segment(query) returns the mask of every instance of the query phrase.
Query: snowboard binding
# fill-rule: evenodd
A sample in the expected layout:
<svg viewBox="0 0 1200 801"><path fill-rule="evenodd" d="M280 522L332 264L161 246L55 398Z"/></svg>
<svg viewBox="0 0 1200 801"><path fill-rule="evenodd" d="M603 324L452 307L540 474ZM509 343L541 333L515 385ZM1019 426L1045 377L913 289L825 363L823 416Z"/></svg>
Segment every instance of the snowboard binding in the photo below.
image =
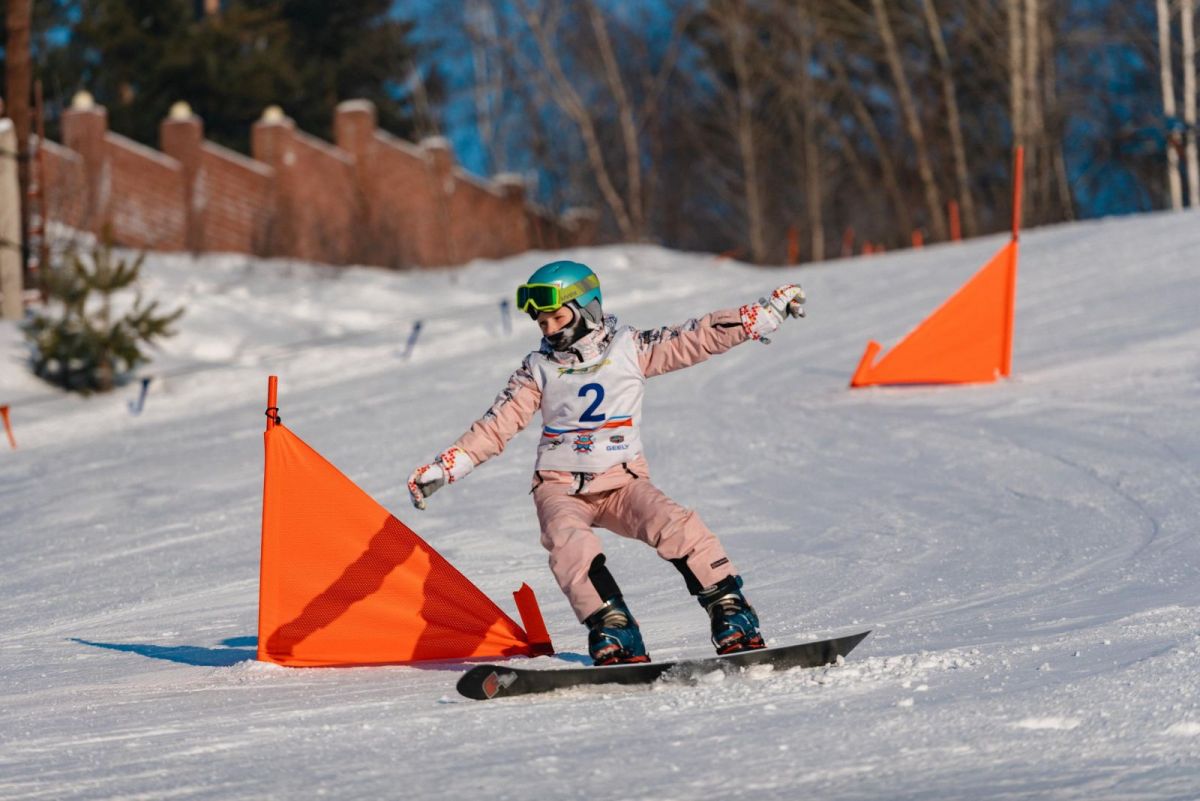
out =
<svg viewBox="0 0 1200 801"><path fill-rule="evenodd" d="M589 652L596 666L606 665L650 662L639 628L622 597L618 595L604 603L602 607L587 618Z"/></svg>
<svg viewBox="0 0 1200 801"><path fill-rule="evenodd" d="M765 642L758 628L759 624L757 614L741 592L743 582L740 576L729 576L711 587L703 589L697 596L699 602L709 615L711 624L712 641L718 655L723 655L765 648Z"/></svg>

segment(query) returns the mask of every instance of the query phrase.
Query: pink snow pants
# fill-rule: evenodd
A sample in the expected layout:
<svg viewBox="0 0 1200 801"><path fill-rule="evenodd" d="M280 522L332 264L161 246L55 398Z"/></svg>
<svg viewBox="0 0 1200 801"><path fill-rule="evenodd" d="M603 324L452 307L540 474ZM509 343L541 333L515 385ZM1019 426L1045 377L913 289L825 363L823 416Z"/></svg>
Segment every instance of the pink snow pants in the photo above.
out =
<svg viewBox="0 0 1200 801"><path fill-rule="evenodd" d="M570 495L571 484L549 481L540 484L532 491L542 532L541 543L549 552L549 566L581 623L604 603L589 578L589 568L602 550L601 539L593 532L593 525L605 528L621 536L639 540L655 548L660 557L667 560L686 559L686 564L702 587L710 586L736 572L720 543L695 512L677 504L645 478L637 478L615 488L581 495Z"/></svg>

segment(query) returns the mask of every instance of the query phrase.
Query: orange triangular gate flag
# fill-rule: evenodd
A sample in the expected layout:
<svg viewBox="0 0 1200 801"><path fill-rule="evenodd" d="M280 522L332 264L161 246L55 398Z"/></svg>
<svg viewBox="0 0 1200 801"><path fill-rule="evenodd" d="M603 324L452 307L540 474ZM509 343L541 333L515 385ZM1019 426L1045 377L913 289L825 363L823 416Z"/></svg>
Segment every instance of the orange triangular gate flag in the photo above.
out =
<svg viewBox="0 0 1200 801"><path fill-rule="evenodd" d="M320 666L406 663L427 660L507 656L545 652L530 642L523 630L437 552L290 431L277 423L267 429L261 564L258 659L291 666Z"/></svg>
<svg viewBox="0 0 1200 801"><path fill-rule="evenodd" d="M1013 239L961 288L877 362L873 363L882 346L872 340L869 344L851 381L851 388L883 384L930 384L991 382L1010 373L1018 241Z"/></svg>

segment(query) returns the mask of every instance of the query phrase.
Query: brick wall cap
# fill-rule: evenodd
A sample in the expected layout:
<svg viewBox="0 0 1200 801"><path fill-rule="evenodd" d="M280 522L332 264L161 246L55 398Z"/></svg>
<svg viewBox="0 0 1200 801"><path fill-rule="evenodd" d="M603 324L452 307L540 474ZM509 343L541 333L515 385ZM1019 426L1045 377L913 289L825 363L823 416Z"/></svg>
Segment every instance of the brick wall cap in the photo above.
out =
<svg viewBox="0 0 1200 801"><path fill-rule="evenodd" d="M348 112L356 112L361 111L369 113L373 115L376 113L376 106L372 101L365 99L348 99L337 104L336 109L337 113Z"/></svg>
<svg viewBox="0 0 1200 801"><path fill-rule="evenodd" d="M453 149L450 140L442 136L431 136L420 139L419 146L423 149L429 151L440 150L452 153Z"/></svg>
<svg viewBox="0 0 1200 801"><path fill-rule="evenodd" d="M599 215L596 210L588 207L573 207L568 209L563 213L562 218L564 222L569 225L585 222L592 222L599 219Z"/></svg>
<svg viewBox="0 0 1200 801"><path fill-rule="evenodd" d="M350 166L354 166L355 158L352 154L314 135L298 130L294 136L294 140L297 144L317 150Z"/></svg>
<svg viewBox="0 0 1200 801"><path fill-rule="evenodd" d="M93 95L85 90L80 90L73 95L70 105L70 110L82 112L93 111L97 108Z"/></svg>
<svg viewBox="0 0 1200 801"><path fill-rule="evenodd" d="M455 179L467 185L473 186L493 196L498 198L503 196L501 190L492 182L473 174L461 167L455 167L453 171L453 175Z"/></svg>
<svg viewBox="0 0 1200 801"><path fill-rule="evenodd" d="M422 159L425 159L428 155L420 146L386 131L382 129L375 129L374 135L377 142L396 148L402 151L407 155Z"/></svg>
<svg viewBox="0 0 1200 801"><path fill-rule="evenodd" d="M491 180L500 187L518 187L524 189L528 187L525 178L522 174L513 172L496 173Z"/></svg>
<svg viewBox="0 0 1200 801"><path fill-rule="evenodd" d="M286 114L280 106L276 105L270 105L265 108L260 116L259 120L254 124L259 125L289 125L294 126L294 122Z"/></svg>
<svg viewBox="0 0 1200 801"><path fill-rule="evenodd" d="M229 162L268 178L272 177L276 171L271 166L258 161L216 143L207 140L202 143L201 148L205 155Z"/></svg>
<svg viewBox="0 0 1200 801"><path fill-rule="evenodd" d="M178 160L147 146L119 134L110 131L106 135L106 143L132 152L148 160L154 161L164 167L177 171L182 171L182 165Z"/></svg>
<svg viewBox="0 0 1200 801"><path fill-rule="evenodd" d="M167 116L166 121L171 122L191 122L199 118L194 114L192 107L185 101L177 101L171 105Z"/></svg>
<svg viewBox="0 0 1200 801"><path fill-rule="evenodd" d="M55 157L69 161L82 163L83 159L81 155L75 151L48 139L43 142L38 142L38 146L44 148L46 152L54 155ZM36 135L32 135L30 140L37 140Z"/></svg>

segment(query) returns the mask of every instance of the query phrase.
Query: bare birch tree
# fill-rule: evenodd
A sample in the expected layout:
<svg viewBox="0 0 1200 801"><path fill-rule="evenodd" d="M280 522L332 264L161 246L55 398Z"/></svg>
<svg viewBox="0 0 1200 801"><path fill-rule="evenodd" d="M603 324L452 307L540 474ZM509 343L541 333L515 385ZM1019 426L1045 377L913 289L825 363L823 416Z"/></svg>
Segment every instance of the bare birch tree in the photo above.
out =
<svg viewBox="0 0 1200 801"><path fill-rule="evenodd" d="M910 233L913 229L909 204L903 193L894 163L885 139L869 110L865 104L859 91L852 84L841 59L836 57L828 59L841 93L840 97L850 104L852 114L869 141L877 157L884 189L891 201L892 209L902 234Z"/></svg>
<svg viewBox="0 0 1200 801"><path fill-rule="evenodd" d="M871 0L878 31L883 41L885 54L896 88L901 109L909 135L915 148L919 175L923 189L931 228L935 239L943 240L947 238L946 220L942 206L941 195L932 168L924 132L903 64L898 46L885 5L884 0Z"/></svg>
<svg viewBox="0 0 1200 801"><path fill-rule="evenodd" d="M1010 96L1010 121L1014 149L1024 147L1026 143L1026 126L1025 119L1027 95L1024 84L1025 70L1025 62L1023 54L1022 15L1023 5L1022 0L1006 0L1006 25L1008 37L1008 57ZM1028 204L1021 203L1022 214L1017 223L1022 226L1029 214ZM1026 175L1028 172L1028 162L1026 162ZM1027 187L1023 194L1028 195Z"/></svg>
<svg viewBox="0 0 1200 801"><path fill-rule="evenodd" d="M1195 0L1181 0L1181 25L1183 61L1184 121L1186 127L1185 142L1185 153L1188 184L1188 204L1190 208L1200 208L1200 160L1197 143L1197 117L1196 40L1194 25L1196 11Z"/></svg>
<svg viewBox="0 0 1200 801"><path fill-rule="evenodd" d="M645 238L645 221L640 198L635 204L627 192L624 196L618 189L606 160L596 115L568 76L558 53L555 37L564 12L561 2L551 2L542 14L525 0L517 0L517 5L523 18L533 35L534 41L545 68L545 75L533 68L530 74L534 79L542 82L548 95L574 124L583 142L591 170L602 196L614 217L623 238L628 241L639 241ZM626 165L630 158L640 159L640 152L636 157L626 153ZM619 107L619 114L626 115L627 110ZM629 149L631 143L625 139L624 146ZM621 107L621 99L617 96L616 103Z"/></svg>
<svg viewBox="0 0 1200 801"><path fill-rule="evenodd" d="M797 5L799 32L800 67L799 86L801 109L806 197L806 213L810 237L810 257L812 261L822 261L825 257L825 249L821 165L818 143L817 101L813 79L814 33L808 2L801 1Z"/></svg>
<svg viewBox="0 0 1200 801"><path fill-rule="evenodd" d="M1046 208L1045 199L1044 162L1041 151L1043 147L1043 112L1040 95L1039 66L1041 51L1038 44L1040 32L1039 17L1039 0L1023 0L1023 32L1022 37L1023 55L1024 123L1025 157L1026 176L1030 187L1025 199L1029 207L1029 213L1035 217Z"/></svg>
<svg viewBox="0 0 1200 801"><path fill-rule="evenodd" d="M966 236L974 236L977 226L975 206L962 131L953 66L947 50L934 0L922 0L922 8L940 70L943 97L947 112L947 126L950 134L959 198Z"/></svg>
<svg viewBox="0 0 1200 801"><path fill-rule="evenodd" d="M1172 60L1171 13L1169 0L1156 0L1159 62L1163 112L1169 123L1176 117L1177 111ZM1171 210L1182 210L1182 186L1178 151L1174 145L1174 134L1168 130L1167 145L1167 179Z"/></svg>
<svg viewBox="0 0 1200 801"><path fill-rule="evenodd" d="M714 4L709 13L719 30L726 48L735 83L731 99L734 136L741 165L744 209L747 222L751 260L762 263L766 258L765 220L763 201L759 178L758 154L755 137L754 79L751 73L751 40L744 0L721 0Z"/></svg>

